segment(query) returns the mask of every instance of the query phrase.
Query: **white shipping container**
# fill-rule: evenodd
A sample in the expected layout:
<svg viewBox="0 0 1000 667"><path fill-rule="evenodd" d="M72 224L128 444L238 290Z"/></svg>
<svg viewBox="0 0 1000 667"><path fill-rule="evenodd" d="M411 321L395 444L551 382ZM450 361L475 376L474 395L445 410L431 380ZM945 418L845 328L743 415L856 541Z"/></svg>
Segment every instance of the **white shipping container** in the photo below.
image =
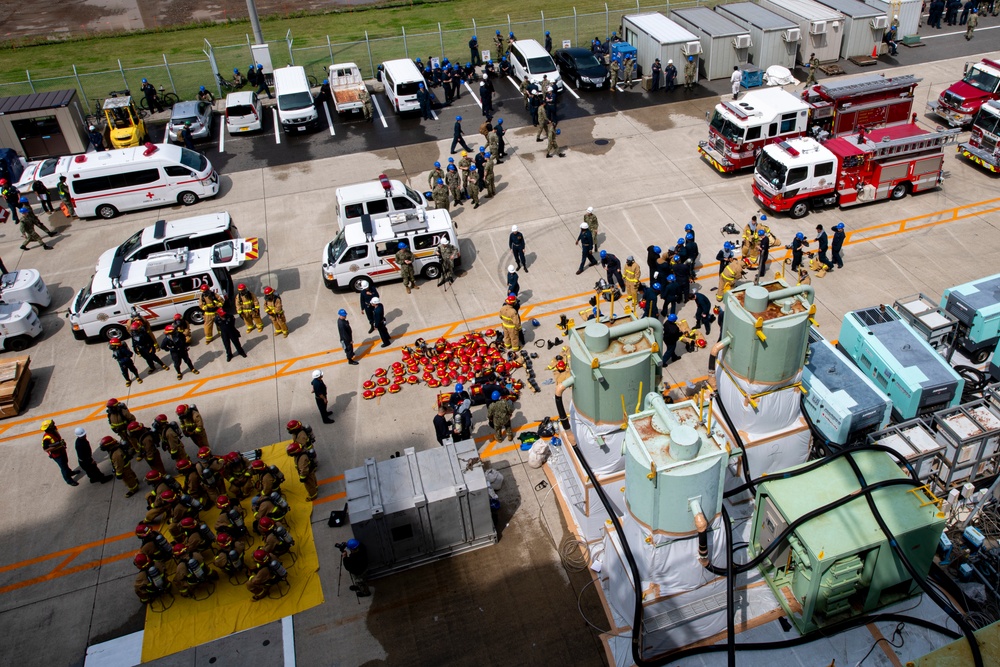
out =
<svg viewBox="0 0 1000 667"><path fill-rule="evenodd" d="M814 53L821 63L835 62L839 60L845 19L844 15L812 0L761 0L760 5L798 24L801 35L798 51L798 62L805 64L810 60L810 54Z"/></svg>
<svg viewBox="0 0 1000 667"><path fill-rule="evenodd" d="M845 16L844 32L840 54L842 58L849 58L857 56L871 56L874 47L880 47L883 36L888 25L884 13L877 9L858 0L816 0L821 4L839 12Z"/></svg>
<svg viewBox="0 0 1000 667"><path fill-rule="evenodd" d="M684 65L689 54L693 55L697 65L700 55L701 45L697 36L660 13L649 13L626 16L622 18L623 39L637 49L637 62L643 74L649 73L652 64L656 58L660 58L661 64L665 69L668 60L672 60L678 72L678 85L683 83Z"/></svg>
<svg viewBox="0 0 1000 667"><path fill-rule="evenodd" d="M719 14L706 7L695 7L671 11L671 17L676 23L697 35L702 47L701 67L700 76L709 80L730 78L734 67L747 62L750 46L752 41L747 30Z"/></svg>
<svg viewBox="0 0 1000 667"><path fill-rule="evenodd" d="M791 70L795 66L798 43L801 37L798 24L752 2L740 2L715 6L715 11L746 29L750 34L752 45L749 51L751 62L763 71L774 64Z"/></svg>

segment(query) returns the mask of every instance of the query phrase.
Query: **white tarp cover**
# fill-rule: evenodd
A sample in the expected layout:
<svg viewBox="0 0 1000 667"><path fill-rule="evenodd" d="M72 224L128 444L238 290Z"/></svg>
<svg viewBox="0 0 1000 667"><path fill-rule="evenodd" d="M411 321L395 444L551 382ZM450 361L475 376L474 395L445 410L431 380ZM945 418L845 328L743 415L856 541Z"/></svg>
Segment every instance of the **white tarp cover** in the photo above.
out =
<svg viewBox="0 0 1000 667"><path fill-rule="evenodd" d="M766 69L763 79L766 85L771 86L782 86L791 84L798 85L800 82L791 73L789 69L779 65L772 65Z"/></svg>
<svg viewBox="0 0 1000 667"><path fill-rule="evenodd" d="M618 424L604 424L596 425L575 409L575 405L571 404L570 409L570 416L571 428L580 449L594 473L599 476L603 476L623 471L625 467L625 460L623 450L625 432L620 429ZM596 436L601 436L603 444L598 443Z"/></svg>
<svg viewBox="0 0 1000 667"><path fill-rule="evenodd" d="M754 395L773 389L772 385L745 382L726 373L720 364L716 372L716 379L719 397L723 402L736 429L750 433L772 433L783 429L795 423L801 417L801 392L796 388L791 387L755 398L757 408L751 406L743 394ZM789 384L800 382L802 375L801 370L794 377Z"/></svg>

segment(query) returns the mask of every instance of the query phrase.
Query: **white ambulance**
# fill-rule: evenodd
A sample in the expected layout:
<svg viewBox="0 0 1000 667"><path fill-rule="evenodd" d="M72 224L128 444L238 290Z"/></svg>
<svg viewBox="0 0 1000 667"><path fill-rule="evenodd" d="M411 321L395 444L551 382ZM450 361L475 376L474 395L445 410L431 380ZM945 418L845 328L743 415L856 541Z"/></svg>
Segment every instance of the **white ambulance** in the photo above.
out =
<svg viewBox="0 0 1000 667"><path fill-rule="evenodd" d="M449 213L443 210L414 209L406 212L395 213L347 224L324 249L321 261L324 283L328 288L347 287L361 293L363 281L378 283L401 279L401 271L394 258L400 242L405 242L414 254L414 273L429 279L437 279L442 271L436 249L445 238L458 250L459 244L454 224ZM460 265L461 257L458 251L454 260L456 268Z"/></svg>
<svg viewBox="0 0 1000 667"><path fill-rule="evenodd" d="M98 337L108 340L113 337L126 338L126 327L133 307L154 326L167 324L179 313L192 324L199 325L205 320L198 304L201 286L206 284L227 300L232 296L232 283L228 269L238 264L238 257L217 258L211 248L191 251L183 248L153 254L144 259L124 263L115 258L100 263L89 285L76 294L70 306L68 315L74 336L79 339Z"/></svg>

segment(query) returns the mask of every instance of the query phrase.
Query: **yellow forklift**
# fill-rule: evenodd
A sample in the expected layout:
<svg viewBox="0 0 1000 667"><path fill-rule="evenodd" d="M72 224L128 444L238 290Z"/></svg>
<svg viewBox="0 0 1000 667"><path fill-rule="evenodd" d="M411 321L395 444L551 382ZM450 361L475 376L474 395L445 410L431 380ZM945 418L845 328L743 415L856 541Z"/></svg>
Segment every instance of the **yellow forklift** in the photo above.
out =
<svg viewBox="0 0 1000 667"><path fill-rule="evenodd" d="M103 111L107 127L106 137L113 148L127 148L141 145L149 140L144 123L130 95L123 96L113 96L105 100L103 106Z"/></svg>

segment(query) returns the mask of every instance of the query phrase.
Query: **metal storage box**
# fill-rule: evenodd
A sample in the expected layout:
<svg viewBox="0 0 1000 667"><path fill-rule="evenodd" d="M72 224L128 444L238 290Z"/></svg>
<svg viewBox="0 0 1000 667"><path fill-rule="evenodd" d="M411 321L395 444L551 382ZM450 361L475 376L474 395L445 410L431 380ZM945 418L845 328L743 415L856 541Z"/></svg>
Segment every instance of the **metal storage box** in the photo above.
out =
<svg viewBox="0 0 1000 667"><path fill-rule="evenodd" d="M874 47L880 47L883 36L888 27L888 20L884 12L864 3L859 0L816 0L821 4L839 12L845 16L844 28L840 54L841 58L849 58L857 56L871 56Z"/></svg>
<svg viewBox="0 0 1000 667"><path fill-rule="evenodd" d="M795 65L797 49L801 36L798 24L750 1L715 6L716 12L748 30L751 38L751 46L749 51L750 61L763 71L775 64L792 70Z"/></svg>
<svg viewBox="0 0 1000 667"><path fill-rule="evenodd" d="M676 23L697 35L702 47L702 53L700 75L708 80L723 79L730 77L735 66L747 62L752 40L748 30L706 7L694 7L672 11L671 16Z"/></svg>
<svg viewBox="0 0 1000 667"><path fill-rule="evenodd" d="M418 452L411 448L405 449L402 456L379 462L372 458L366 459L364 466L345 471L349 515L354 536L366 546L369 558L368 576L376 577L417 566L446 556L471 550L496 543L496 532L492 519L484 469L473 440L463 441Z"/></svg>
<svg viewBox="0 0 1000 667"><path fill-rule="evenodd" d="M840 56L844 25L844 15L812 0L761 0L760 5L798 24L801 34L801 40L798 46L798 61L804 64L809 61L811 53L815 53L820 62L836 62Z"/></svg>
<svg viewBox="0 0 1000 667"><path fill-rule="evenodd" d="M637 49L637 63L643 72L649 72L652 64L656 58L660 58L662 66L666 68L668 60L672 60L678 72L678 81L683 82L684 63L688 55L694 56L697 62L702 50L700 41L697 36L660 13L648 13L625 16L622 20L623 39Z"/></svg>
<svg viewBox="0 0 1000 667"><path fill-rule="evenodd" d="M936 435L924 419L918 418L890 426L868 436L868 443L881 445L893 449L907 460L922 481L929 481L940 466L940 456L944 450L944 445L938 441Z"/></svg>
<svg viewBox="0 0 1000 667"><path fill-rule="evenodd" d="M942 464L938 473L939 485L945 490L953 486L997 474L1000 452L1000 411L989 401L981 399L972 402L936 412L933 417L939 440L947 449L942 455Z"/></svg>
<svg viewBox="0 0 1000 667"><path fill-rule="evenodd" d="M938 348L948 343L956 328L957 322L954 317L947 313L941 311L931 298L919 292L918 294L900 298L894 303L894 307L903 320L924 337L934 348Z"/></svg>
<svg viewBox="0 0 1000 667"><path fill-rule="evenodd" d="M917 34L920 22L922 7L922 0L865 0L865 3L877 9L883 13L891 24L894 15L898 15L899 21L898 33L900 38Z"/></svg>

